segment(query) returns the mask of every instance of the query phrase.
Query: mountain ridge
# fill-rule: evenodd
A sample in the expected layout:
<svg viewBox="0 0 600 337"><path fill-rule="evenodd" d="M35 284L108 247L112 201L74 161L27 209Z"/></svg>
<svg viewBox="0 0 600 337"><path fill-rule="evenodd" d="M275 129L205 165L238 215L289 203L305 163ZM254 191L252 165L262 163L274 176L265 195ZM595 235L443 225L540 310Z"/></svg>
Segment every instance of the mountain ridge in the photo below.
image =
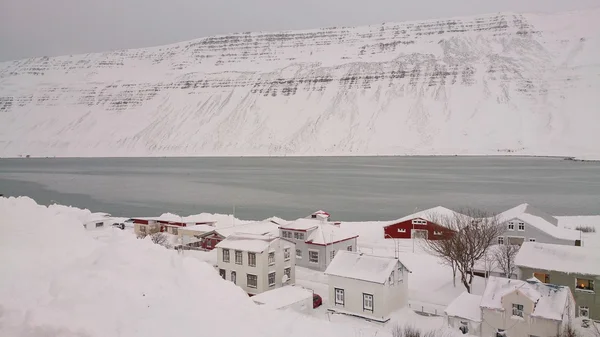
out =
<svg viewBox="0 0 600 337"><path fill-rule="evenodd" d="M296 31L241 33L209 37L163 46L68 56L35 58L0 63L0 157L25 155L61 157L275 155L476 155L504 154L600 157L600 138L594 134L592 125L600 120L593 107L598 105L600 66L594 55L600 55L597 18L600 10L537 15L509 13L353 27L334 27Z"/></svg>

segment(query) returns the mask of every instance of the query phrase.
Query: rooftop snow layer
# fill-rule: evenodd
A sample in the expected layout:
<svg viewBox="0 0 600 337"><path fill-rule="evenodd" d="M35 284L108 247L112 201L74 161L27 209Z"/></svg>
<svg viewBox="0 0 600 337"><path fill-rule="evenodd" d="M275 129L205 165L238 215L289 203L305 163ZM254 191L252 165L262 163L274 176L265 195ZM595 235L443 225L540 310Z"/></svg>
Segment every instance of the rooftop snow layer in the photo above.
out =
<svg viewBox="0 0 600 337"><path fill-rule="evenodd" d="M309 233L304 242L322 245L327 245L332 243L354 238L358 236L356 233L332 224L328 222L318 219L301 218L281 226L282 229L305 231Z"/></svg>
<svg viewBox="0 0 600 337"><path fill-rule="evenodd" d="M365 255L360 253L341 250L336 253L334 258L326 270L324 274L329 275L342 277L382 284L386 282L399 261L395 258Z"/></svg>
<svg viewBox="0 0 600 337"><path fill-rule="evenodd" d="M257 221L235 226L219 228L217 231L220 234L227 237L232 234L237 233L257 234L264 235L268 234L277 237L279 236L279 225L271 220L266 220L262 221Z"/></svg>
<svg viewBox="0 0 600 337"><path fill-rule="evenodd" d="M451 302L445 310L445 313L449 316L464 318L476 322L481 322L482 319L481 314L481 309L480 305L482 297L483 296L471 294L465 291L461 295Z"/></svg>
<svg viewBox="0 0 600 337"><path fill-rule="evenodd" d="M520 267L527 267L535 269L568 273L600 276L600 250L590 248L575 246L547 244L532 242L525 242L521 247L515 259L515 264Z"/></svg>
<svg viewBox="0 0 600 337"><path fill-rule="evenodd" d="M182 229L186 231L191 231L203 233L214 231L217 229L213 226L208 225L204 224L202 224L198 225L188 226Z"/></svg>
<svg viewBox="0 0 600 337"><path fill-rule="evenodd" d="M488 280L485 291L481 299L481 307L498 310L503 310L502 299L505 295L518 291L536 304L532 316L555 320L561 320L567 303L572 297L569 287L563 286L547 285L537 281L525 281L491 276Z"/></svg>
<svg viewBox="0 0 600 337"><path fill-rule="evenodd" d="M451 219L458 216L462 217L466 216L445 207L441 206L437 206L432 208L417 212L412 214L390 222L390 225L409 220L419 218L432 222L444 222L439 219ZM443 225L443 223L438 223L439 225Z"/></svg>
<svg viewBox="0 0 600 337"><path fill-rule="evenodd" d="M291 285L278 288L258 294L252 297L252 300L256 303L272 309L280 309L306 299L309 305L312 310L312 303L313 291L296 285Z"/></svg>
<svg viewBox="0 0 600 337"><path fill-rule="evenodd" d="M259 253L263 252L268 249L271 244L276 240L278 240L278 237L274 236L254 234L242 233L235 233L230 235L225 239L217 244L216 247L219 248L237 250ZM289 246L289 242L285 242L285 247Z"/></svg>
<svg viewBox="0 0 600 337"><path fill-rule="evenodd" d="M499 214L497 217L498 223L504 223L514 219L519 219L556 238L570 240L577 240L581 238L581 233L578 231L558 227L558 220L554 217L540 210L533 207L526 203L524 203Z"/></svg>

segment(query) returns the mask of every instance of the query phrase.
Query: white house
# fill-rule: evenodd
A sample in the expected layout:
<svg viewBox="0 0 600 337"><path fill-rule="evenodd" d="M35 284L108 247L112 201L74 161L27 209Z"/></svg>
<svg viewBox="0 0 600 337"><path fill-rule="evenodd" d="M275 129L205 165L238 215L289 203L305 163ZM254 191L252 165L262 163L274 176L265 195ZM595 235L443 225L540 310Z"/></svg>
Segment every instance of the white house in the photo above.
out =
<svg viewBox="0 0 600 337"><path fill-rule="evenodd" d="M229 280L243 289L250 295L257 294L286 285L295 284L295 254L293 254L295 247L294 243L269 235L234 233L216 245L217 251L217 263L220 275L225 279Z"/></svg>
<svg viewBox="0 0 600 337"><path fill-rule="evenodd" d="M325 272L328 276L329 294L329 306L328 310L357 316L380 322L387 322L391 313L407 305L408 287L408 276L409 270L396 258L371 256L349 251L339 251Z"/></svg>
<svg viewBox="0 0 600 337"><path fill-rule="evenodd" d="M498 244L513 244L520 245L524 242L537 242L564 245L581 246L581 232L576 230L568 229L559 227L558 223L558 219L548 214L525 203L498 214L497 219L499 223L505 226L505 231L498 239Z"/></svg>
<svg viewBox="0 0 600 337"><path fill-rule="evenodd" d="M558 336L575 316L575 303L569 287L544 284L535 279L531 279L526 281L502 278L492 276L488 280L480 305L482 322L481 329L482 336L501 336L520 337L543 336Z"/></svg>
<svg viewBox="0 0 600 337"><path fill-rule="evenodd" d="M110 223L112 219L110 214L101 212L97 212L89 215L86 219L84 223L84 228L89 229L101 228L110 226Z"/></svg>
<svg viewBox="0 0 600 337"><path fill-rule="evenodd" d="M295 252L297 264L303 267L324 271L332 260L338 251L350 251L355 252L357 249L357 237L359 236L352 232L348 231L326 221L324 217L313 219L302 218L280 226L280 237L291 241L296 244Z"/></svg>
<svg viewBox="0 0 600 337"><path fill-rule="evenodd" d="M482 320L481 315L482 315L480 305L482 297L478 295L471 294L465 291L461 295L451 302L445 310L445 319L446 323L449 327L460 331L464 334L479 336L481 335L481 324Z"/></svg>

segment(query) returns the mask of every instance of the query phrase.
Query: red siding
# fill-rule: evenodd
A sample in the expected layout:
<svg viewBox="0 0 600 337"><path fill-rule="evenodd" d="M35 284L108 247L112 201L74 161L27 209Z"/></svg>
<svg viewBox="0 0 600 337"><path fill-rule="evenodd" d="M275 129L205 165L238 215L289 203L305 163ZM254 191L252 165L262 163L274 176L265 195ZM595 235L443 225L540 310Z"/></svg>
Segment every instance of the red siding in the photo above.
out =
<svg viewBox="0 0 600 337"><path fill-rule="evenodd" d="M410 239L413 228L416 230L426 230L428 239L435 240L443 239L453 234L453 231L447 228L420 218L415 218L384 227L384 237L387 239ZM417 220L426 221L426 224L413 224L413 220ZM436 235L436 233L441 233L441 235Z"/></svg>
<svg viewBox="0 0 600 337"><path fill-rule="evenodd" d="M213 233L203 238L201 242L201 246L203 249L210 250L214 249L216 245L224 239L224 237L216 233Z"/></svg>

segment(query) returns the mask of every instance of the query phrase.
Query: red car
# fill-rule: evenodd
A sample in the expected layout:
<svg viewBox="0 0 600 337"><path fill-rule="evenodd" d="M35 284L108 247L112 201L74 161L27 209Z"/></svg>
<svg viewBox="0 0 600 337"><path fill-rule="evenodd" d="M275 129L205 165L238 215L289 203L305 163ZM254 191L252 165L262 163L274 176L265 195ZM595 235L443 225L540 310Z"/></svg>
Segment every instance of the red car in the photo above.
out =
<svg viewBox="0 0 600 337"><path fill-rule="evenodd" d="M322 305L322 300L321 296L317 294L313 294L313 309L316 308L317 308Z"/></svg>

